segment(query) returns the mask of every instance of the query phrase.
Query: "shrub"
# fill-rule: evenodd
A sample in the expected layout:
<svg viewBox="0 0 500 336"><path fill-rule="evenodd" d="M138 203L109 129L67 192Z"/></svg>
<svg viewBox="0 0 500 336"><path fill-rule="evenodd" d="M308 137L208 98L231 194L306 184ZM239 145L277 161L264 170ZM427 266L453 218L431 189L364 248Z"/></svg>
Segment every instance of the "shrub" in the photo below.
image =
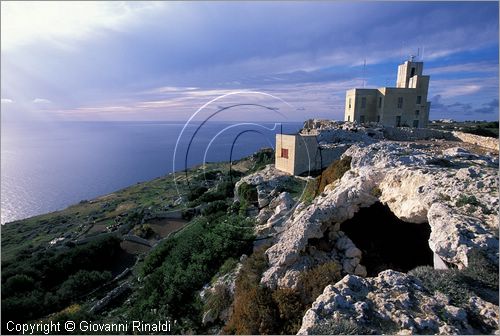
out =
<svg viewBox="0 0 500 336"><path fill-rule="evenodd" d="M278 311L272 299L271 291L266 287L260 286L260 280L263 272L267 265L267 260L265 254L265 247L261 247L248 258L244 261L241 269L235 284L234 309L230 319L224 328L222 332L233 334L274 334L277 328L276 324L278 320Z"/></svg>
<svg viewBox="0 0 500 336"><path fill-rule="evenodd" d="M310 333L317 335L360 335L366 333L358 325L349 319L333 318L325 320L315 327Z"/></svg>
<svg viewBox="0 0 500 336"><path fill-rule="evenodd" d="M241 201L245 201L249 203L256 203L258 199L257 191L256 187L245 182L244 182L240 184L238 191L239 196Z"/></svg>
<svg viewBox="0 0 500 336"><path fill-rule="evenodd" d="M468 204L474 206L479 206L480 204L480 203L476 198L474 195L469 196L465 195L461 195L456 202L456 204L454 204L458 207L461 207Z"/></svg>
<svg viewBox="0 0 500 336"><path fill-rule="evenodd" d="M50 249L31 254L15 263L2 264L2 317L4 321L10 321L23 322L47 315L62 308L75 299L93 289L110 278L110 273L105 271L111 269L116 263L121 251L120 244L121 240L114 236L110 235L70 249L55 250Z"/></svg>
<svg viewBox="0 0 500 336"><path fill-rule="evenodd" d="M305 203L306 204L311 204L315 197L316 197L319 183L319 177L312 179L308 179L300 200L300 201Z"/></svg>
<svg viewBox="0 0 500 336"><path fill-rule="evenodd" d="M142 275L144 279L143 286L136 292L136 298L130 311L129 319L155 320L159 318L174 319L179 322L173 327L172 333L185 333L190 330L196 330L201 327L201 320L202 306L198 299L197 291L215 275L224 261L230 257L235 257L247 252L252 245L253 235L253 222L235 215L219 216L213 215L209 217L201 216L194 219L182 230L168 239L154 250L145 260Z"/></svg>
<svg viewBox="0 0 500 336"><path fill-rule="evenodd" d="M331 165L324 170L320 177L318 188L316 195L319 195L325 188L329 184L341 178L350 168L352 157L346 156L339 160L334 161Z"/></svg>
<svg viewBox="0 0 500 336"><path fill-rule="evenodd" d="M381 198L379 197L383 194L382 193L381 189L377 186L376 186L374 187L373 187L370 193L373 196L377 198Z"/></svg>
<svg viewBox="0 0 500 336"><path fill-rule="evenodd" d="M260 285L261 276L268 263L264 253L265 249L261 248L252 254L243 264L236 282L234 305L234 312L223 331L229 333L255 334L260 333L285 334L294 334L298 332L305 312L316 298L323 290L325 286L340 279L340 267L334 262L323 264L301 274L298 286L299 290L286 288L278 289L274 292L267 288Z"/></svg>
<svg viewBox="0 0 500 336"><path fill-rule="evenodd" d="M498 303L498 267L487 260L485 255L477 250L474 250L469 253L469 263L468 267L462 270L453 269L443 270L437 270L427 266L418 267L408 273L422 280L425 287L431 291L439 291L450 296L453 305L464 306L471 295L476 295L486 300L494 303ZM497 294L492 297L492 292Z"/></svg>
<svg viewBox="0 0 500 336"><path fill-rule="evenodd" d="M231 305L232 301L231 295L227 286L222 284L219 284L214 287L214 291L209 293L205 304L204 311L212 310L213 316L217 316Z"/></svg>
<svg viewBox="0 0 500 336"><path fill-rule="evenodd" d="M299 293L296 290L288 288L279 288L271 295L278 308L280 320L282 321L282 325L280 329L281 333L286 334L296 334L300 328L303 316L308 307L301 301Z"/></svg>
<svg viewBox="0 0 500 336"><path fill-rule="evenodd" d="M327 285L335 283L341 279L341 268L337 262L332 261L317 266L309 270L302 273L299 278L298 286L301 296L302 301L307 304L311 304L319 295L321 295L324 289Z"/></svg>
<svg viewBox="0 0 500 336"><path fill-rule="evenodd" d="M220 268L218 272L218 275L221 276L227 274L236 268L238 262L239 261L234 258L231 257L227 259L226 260Z"/></svg>
<svg viewBox="0 0 500 336"><path fill-rule="evenodd" d="M221 200L217 200L207 204L202 210L201 213L203 216L207 216L211 214L215 214L219 212L224 212L228 209L228 205L226 201Z"/></svg>
<svg viewBox="0 0 500 336"><path fill-rule="evenodd" d="M155 234L155 232L149 224L144 224L140 226L135 228L134 229L134 234L142 238L147 239L154 236Z"/></svg>
<svg viewBox="0 0 500 336"><path fill-rule="evenodd" d="M193 178L193 180L198 181L211 180L215 180L222 172L219 170L214 170L210 171L205 171L197 175Z"/></svg>
<svg viewBox="0 0 500 336"><path fill-rule="evenodd" d="M194 187L196 188L191 189L187 196L188 200L188 201L192 201L196 200L205 193L208 189L206 187L200 186Z"/></svg>

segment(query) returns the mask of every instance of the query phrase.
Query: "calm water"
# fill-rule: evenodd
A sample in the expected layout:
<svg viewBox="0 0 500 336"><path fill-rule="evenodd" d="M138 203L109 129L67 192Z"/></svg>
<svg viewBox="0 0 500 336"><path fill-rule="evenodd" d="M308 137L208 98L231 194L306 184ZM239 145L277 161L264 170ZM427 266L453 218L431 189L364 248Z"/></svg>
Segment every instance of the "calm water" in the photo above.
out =
<svg viewBox="0 0 500 336"><path fill-rule="evenodd" d="M233 150L233 158L237 159L248 155L263 147L274 147L274 134L280 133L280 125L273 130L253 125L237 125L226 123L211 123L203 125L197 132L197 126L189 126L184 131L183 136L179 138L184 125L179 123L143 122L65 122L56 124L2 125L1 152L1 222L4 223L64 208L81 200L94 198L141 181L145 181L184 168L185 157L190 139L194 137L188 153L187 163L188 167L201 163L206 155L206 161L229 161L232 142L236 139ZM301 128L302 123L282 123L282 129L285 134L295 132ZM173 161L174 151L178 137L179 141L175 165ZM265 127L272 128L274 123L263 123Z"/></svg>

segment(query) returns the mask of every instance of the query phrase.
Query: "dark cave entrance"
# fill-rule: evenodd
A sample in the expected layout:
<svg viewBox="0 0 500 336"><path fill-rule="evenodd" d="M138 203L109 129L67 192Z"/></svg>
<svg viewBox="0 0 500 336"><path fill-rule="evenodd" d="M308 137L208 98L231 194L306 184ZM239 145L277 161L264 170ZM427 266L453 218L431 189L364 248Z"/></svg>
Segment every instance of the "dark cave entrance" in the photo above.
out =
<svg viewBox="0 0 500 336"><path fill-rule="evenodd" d="M341 224L341 229L363 253L361 262L367 269L367 276L376 276L380 272L387 269L392 269L397 271L406 272L418 266L425 265L433 266L433 253L428 244L431 230L428 223L417 224L405 222L396 217L387 206L379 202L369 207L362 208L350 219Z"/></svg>

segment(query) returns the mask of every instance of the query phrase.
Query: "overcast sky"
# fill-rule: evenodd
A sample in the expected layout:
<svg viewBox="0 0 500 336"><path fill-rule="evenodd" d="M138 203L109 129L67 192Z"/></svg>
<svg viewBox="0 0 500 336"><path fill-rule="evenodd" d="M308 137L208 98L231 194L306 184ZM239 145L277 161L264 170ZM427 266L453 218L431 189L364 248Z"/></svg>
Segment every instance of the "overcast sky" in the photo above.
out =
<svg viewBox="0 0 500 336"><path fill-rule="evenodd" d="M424 73L431 76L429 98L432 102L430 118L498 120L499 62L499 2L284 2L67 2L1 2L1 103L3 121L50 119L73 120L185 120L202 105L220 95L235 91L260 91L285 100L290 106L266 95L265 105L278 105L291 121L314 117L343 120L345 90L355 87L395 86L398 64L413 54L424 60ZM269 110L250 114L244 109L232 109L224 118L233 120L274 119ZM219 101L219 105L242 102L265 102L259 94L241 94Z"/></svg>

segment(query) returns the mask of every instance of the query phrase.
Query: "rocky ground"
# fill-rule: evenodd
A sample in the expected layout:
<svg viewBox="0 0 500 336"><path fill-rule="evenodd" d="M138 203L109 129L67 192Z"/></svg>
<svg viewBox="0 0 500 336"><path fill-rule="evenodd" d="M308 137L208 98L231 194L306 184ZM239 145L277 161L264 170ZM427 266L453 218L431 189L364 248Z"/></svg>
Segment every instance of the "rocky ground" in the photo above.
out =
<svg viewBox="0 0 500 336"><path fill-rule="evenodd" d="M428 244L434 255L434 265L459 271L469 266L471 254L479 250L494 267L498 267L499 254L498 233L498 152L477 145L459 141L430 139L407 141L393 141L382 138L383 130L357 130L354 143L341 157L351 159L350 169L338 180L328 185L309 205L292 199L287 192L277 192L277 187L291 177L277 170L271 165L260 171L246 177L241 181L256 186L259 195L258 208L253 211L259 223L257 234L271 241L272 245L266 252L270 265L261 278L261 284L270 288L296 288L301 272L333 260L340 264L345 277L340 281L327 287L304 316L300 333L316 333L327 323L350 323L355 326L356 333L476 333L498 329L498 300L494 304L474 295L469 296L466 303L457 304L443 293L427 289L416 277L389 269L380 273L375 277L367 277L362 252L340 228L340 224L353 217L360 210L381 201L400 219L409 223L428 223L431 230ZM308 125L320 132L326 132L325 142L339 136L335 124ZM340 126L342 133L347 131L345 126ZM479 318L481 327L473 322ZM318 241L325 243L318 247Z"/></svg>

